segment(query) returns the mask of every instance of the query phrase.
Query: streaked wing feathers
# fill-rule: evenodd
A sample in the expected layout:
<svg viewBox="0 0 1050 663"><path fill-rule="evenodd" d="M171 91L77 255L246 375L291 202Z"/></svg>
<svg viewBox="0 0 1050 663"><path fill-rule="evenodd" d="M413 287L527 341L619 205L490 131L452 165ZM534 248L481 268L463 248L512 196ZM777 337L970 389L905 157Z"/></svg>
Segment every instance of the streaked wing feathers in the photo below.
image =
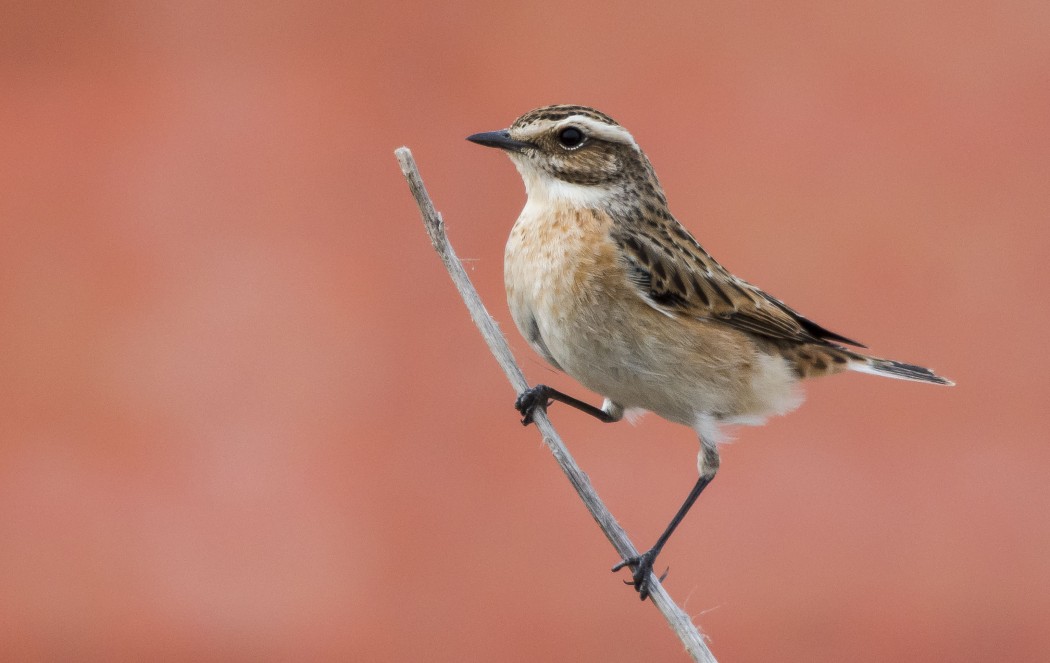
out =
<svg viewBox="0 0 1050 663"><path fill-rule="evenodd" d="M719 264L672 218L671 227L657 226L641 231L637 228L613 234L613 238L619 247L630 278L643 298L655 308L667 314L719 320L735 328L772 339L804 343L840 342L862 347L863 345L820 326L794 311L777 299L731 274Z"/></svg>

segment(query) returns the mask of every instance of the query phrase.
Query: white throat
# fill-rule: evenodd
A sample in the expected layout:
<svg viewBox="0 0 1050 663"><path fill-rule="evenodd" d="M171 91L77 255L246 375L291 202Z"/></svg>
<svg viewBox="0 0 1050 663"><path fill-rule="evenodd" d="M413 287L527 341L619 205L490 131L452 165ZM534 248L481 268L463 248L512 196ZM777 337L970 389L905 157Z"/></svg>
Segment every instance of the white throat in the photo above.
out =
<svg viewBox="0 0 1050 663"><path fill-rule="evenodd" d="M520 160L511 155L514 163L523 179L528 197L527 206L560 206L594 208L607 206L613 196L613 189L607 186L592 184L580 184L568 182L552 177L547 173L534 168L524 159Z"/></svg>

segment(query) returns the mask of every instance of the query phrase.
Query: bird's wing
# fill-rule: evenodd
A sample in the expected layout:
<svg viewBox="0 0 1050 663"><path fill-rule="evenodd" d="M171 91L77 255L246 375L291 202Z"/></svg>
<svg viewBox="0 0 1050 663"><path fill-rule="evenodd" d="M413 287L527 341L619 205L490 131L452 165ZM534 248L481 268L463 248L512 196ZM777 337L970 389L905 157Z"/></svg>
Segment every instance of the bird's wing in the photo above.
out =
<svg viewBox="0 0 1050 663"><path fill-rule="evenodd" d="M817 343L838 342L865 347L861 344L824 328L799 314L777 299L730 273L709 255L678 222L672 219L669 223L640 229L636 227L613 232L613 239L619 248L630 279L642 298L664 314L715 320L744 331L776 340L800 343Z"/></svg>

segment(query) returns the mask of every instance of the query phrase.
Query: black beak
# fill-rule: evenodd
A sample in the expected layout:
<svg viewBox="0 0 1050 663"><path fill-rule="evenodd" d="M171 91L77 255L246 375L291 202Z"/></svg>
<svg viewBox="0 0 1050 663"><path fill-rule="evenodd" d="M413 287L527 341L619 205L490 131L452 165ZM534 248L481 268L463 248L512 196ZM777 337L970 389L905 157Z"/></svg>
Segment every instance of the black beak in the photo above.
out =
<svg viewBox="0 0 1050 663"><path fill-rule="evenodd" d="M505 130L479 133L467 137L467 140L484 146L498 148L511 151L520 152L524 149L534 147L529 143L515 140L510 137L509 131Z"/></svg>

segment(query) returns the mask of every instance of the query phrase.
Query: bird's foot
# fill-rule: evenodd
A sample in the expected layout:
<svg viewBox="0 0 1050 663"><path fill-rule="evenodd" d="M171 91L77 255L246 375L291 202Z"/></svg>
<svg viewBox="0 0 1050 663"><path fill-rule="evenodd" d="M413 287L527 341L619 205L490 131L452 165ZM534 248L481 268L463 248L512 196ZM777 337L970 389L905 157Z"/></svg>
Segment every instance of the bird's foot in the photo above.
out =
<svg viewBox="0 0 1050 663"><path fill-rule="evenodd" d="M653 564L659 551L655 549L651 549L641 554L630 558L619 563L612 568L613 573L629 566L632 570L632 582L623 581L627 584L633 585L638 592L642 601L649 597L651 588L651 580L653 569ZM666 578L668 571L666 571L658 578L661 582Z"/></svg>
<svg viewBox="0 0 1050 663"><path fill-rule="evenodd" d="M552 402L548 397L548 386L540 384L528 389L520 394L516 400L514 406L523 416L521 421L522 425L527 426L533 422L533 414L538 409L545 410Z"/></svg>

